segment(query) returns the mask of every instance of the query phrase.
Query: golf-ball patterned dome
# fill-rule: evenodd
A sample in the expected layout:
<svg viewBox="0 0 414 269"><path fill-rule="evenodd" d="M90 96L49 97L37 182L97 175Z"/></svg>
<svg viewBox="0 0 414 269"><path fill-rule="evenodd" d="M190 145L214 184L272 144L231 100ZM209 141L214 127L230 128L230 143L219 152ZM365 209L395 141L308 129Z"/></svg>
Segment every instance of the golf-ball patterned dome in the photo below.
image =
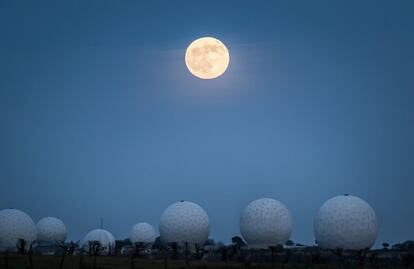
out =
<svg viewBox="0 0 414 269"><path fill-rule="evenodd" d="M102 229L97 229L90 231L85 237L82 243L82 247L85 251L89 252L89 242L95 241L99 241L101 245L104 249L99 253L102 255L107 255L114 252L116 242L113 236L109 231Z"/></svg>
<svg viewBox="0 0 414 269"><path fill-rule="evenodd" d="M163 213L160 220L160 228L159 226L161 240L168 243L173 242L179 243L202 244L208 239L209 231L209 219L207 213L198 205L192 202L182 201L170 205Z"/></svg>
<svg viewBox="0 0 414 269"><path fill-rule="evenodd" d="M247 206L242 213L240 220L240 230L243 237L249 246L255 248L266 248L270 246L282 245L286 243L290 236L292 231L292 218L288 209L279 201L269 198L263 198L254 201L247 205Z"/></svg>
<svg viewBox="0 0 414 269"><path fill-rule="evenodd" d="M19 239L24 239L26 242L26 250L29 249L31 244L36 241L37 237L37 229L35 224L29 215L19 210L13 209L5 209L0 211L0 251L17 251L17 246Z"/></svg>
<svg viewBox="0 0 414 269"><path fill-rule="evenodd" d="M314 220L314 232L315 238L319 246L330 249L335 249L339 248L343 249L354 250L369 248L373 245L377 237L378 227L376 214L369 204L357 197L349 195L341 195L330 199L323 204L316 216Z"/></svg>
<svg viewBox="0 0 414 269"><path fill-rule="evenodd" d="M54 245L62 243L66 240L67 232L65 224L60 220L56 218L52 217L47 217L42 219L37 223L38 241L38 245Z"/></svg>
<svg viewBox="0 0 414 269"><path fill-rule="evenodd" d="M129 238L132 243L136 243L153 244L156 239L157 234L153 226L147 223L136 223L132 228L129 235Z"/></svg>

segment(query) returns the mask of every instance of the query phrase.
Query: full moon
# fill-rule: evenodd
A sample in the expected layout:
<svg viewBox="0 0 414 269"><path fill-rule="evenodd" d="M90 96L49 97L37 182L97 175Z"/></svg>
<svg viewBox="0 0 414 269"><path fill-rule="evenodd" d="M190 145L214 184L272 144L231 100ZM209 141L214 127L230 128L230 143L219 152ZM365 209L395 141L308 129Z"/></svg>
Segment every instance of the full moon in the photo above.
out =
<svg viewBox="0 0 414 269"><path fill-rule="evenodd" d="M202 79L213 79L218 77L222 75L226 70L229 64L230 58L228 50L224 44L219 40L215 38L211 37L204 37L196 40L191 43L188 47L186 51L185 58L186 65L190 72L195 76Z"/></svg>

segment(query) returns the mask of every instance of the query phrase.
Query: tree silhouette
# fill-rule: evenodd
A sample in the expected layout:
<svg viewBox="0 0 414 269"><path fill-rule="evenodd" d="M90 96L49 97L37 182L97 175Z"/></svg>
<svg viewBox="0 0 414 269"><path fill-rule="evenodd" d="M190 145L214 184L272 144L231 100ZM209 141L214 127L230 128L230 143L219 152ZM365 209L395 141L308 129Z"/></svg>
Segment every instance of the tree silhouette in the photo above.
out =
<svg viewBox="0 0 414 269"><path fill-rule="evenodd" d="M33 261L32 257L33 251L33 247L36 243L36 241L33 241L29 246L28 256L29 258L29 265L31 269L33 269Z"/></svg>
<svg viewBox="0 0 414 269"><path fill-rule="evenodd" d="M312 247L307 247L305 251L307 255L307 260L309 265L313 268L314 265L319 263L323 263L322 257L320 252L320 248L316 246L310 246Z"/></svg>
<svg viewBox="0 0 414 269"><path fill-rule="evenodd" d="M19 253L21 254L25 254L26 252L26 246L27 244L26 240L22 239L19 239L16 245L16 247Z"/></svg>
<svg viewBox="0 0 414 269"><path fill-rule="evenodd" d="M169 247L172 251L172 259L177 259L178 257L178 253L179 247L177 242L173 242L169 243L168 247L169 245Z"/></svg>
<svg viewBox="0 0 414 269"><path fill-rule="evenodd" d="M5 259L5 268L8 269L8 253L7 249L4 253Z"/></svg>
<svg viewBox="0 0 414 269"><path fill-rule="evenodd" d="M365 264L365 259L367 254L369 250L368 248L364 248L366 249L356 250L355 252L356 258L357 256L359 266L360 268L364 268Z"/></svg>
<svg viewBox="0 0 414 269"><path fill-rule="evenodd" d="M247 244L243 241L241 237L237 236L235 236L231 238L232 244L233 255L236 255L240 261L244 263L246 266L250 266L251 262L251 258L249 254L250 254L248 250L244 251L242 251L242 247L245 247Z"/></svg>
<svg viewBox="0 0 414 269"><path fill-rule="evenodd" d="M222 244L218 244L219 246L218 251L221 255L221 260L226 263L228 262L229 256L229 250L226 245Z"/></svg>
<svg viewBox="0 0 414 269"><path fill-rule="evenodd" d="M189 265L189 247L188 242L185 242L185 256L186 266L188 269Z"/></svg>
<svg viewBox="0 0 414 269"><path fill-rule="evenodd" d="M89 246L89 255L94 257L93 260L93 269L96 269L97 260L97 256L101 255L103 250L105 250L105 249L104 245L103 247L100 241L90 241L88 242Z"/></svg>
<svg viewBox="0 0 414 269"><path fill-rule="evenodd" d="M134 245L134 250L131 256L131 269L133 269L135 266L134 258L138 257L142 256L142 252L149 246L149 243L141 242L135 242Z"/></svg>
<svg viewBox="0 0 414 269"><path fill-rule="evenodd" d="M88 241L89 247L89 255L92 256L96 256L101 255L103 250L105 250L105 249L104 245L103 247L100 241L94 240L96 241Z"/></svg>
<svg viewBox="0 0 414 269"><path fill-rule="evenodd" d="M371 267L378 267L378 253L372 253L369 258L369 262Z"/></svg>
<svg viewBox="0 0 414 269"><path fill-rule="evenodd" d="M66 255L73 255L76 245L78 245L79 241L78 240L76 244L72 241L69 244L69 246L65 245L65 243L63 242L56 242L56 243L63 251L59 267L59 269L62 269L63 267L64 262Z"/></svg>
<svg viewBox="0 0 414 269"><path fill-rule="evenodd" d="M294 246L295 245L294 241L290 240L289 239L286 243L287 246Z"/></svg>
<svg viewBox="0 0 414 269"><path fill-rule="evenodd" d="M283 246L281 245L277 245L275 246L271 246L267 247L270 249L271 252L272 262L273 267L276 263L276 254L282 252L283 252Z"/></svg>
<svg viewBox="0 0 414 269"><path fill-rule="evenodd" d="M169 254L170 250L168 245L164 244L160 245L162 246L162 250L164 258L164 269L167 269L168 267L168 262Z"/></svg>
<svg viewBox="0 0 414 269"><path fill-rule="evenodd" d="M196 250L194 257L199 260L201 260L206 252L204 249L204 245L201 245L197 243L195 245L195 252Z"/></svg>
<svg viewBox="0 0 414 269"><path fill-rule="evenodd" d="M284 269L286 264L288 263L291 257L291 253L290 249L286 249L285 251L284 258L282 262L282 268Z"/></svg>
<svg viewBox="0 0 414 269"><path fill-rule="evenodd" d="M247 245L243 240L242 238L238 236L235 236L231 238L232 243L238 245L239 248L240 246L240 248L245 246Z"/></svg>
<svg viewBox="0 0 414 269"><path fill-rule="evenodd" d="M332 253L338 256L338 265L339 267L343 267L344 265L343 253L343 249L342 248L339 248L331 250Z"/></svg>
<svg viewBox="0 0 414 269"><path fill-rule="evenodd" d="M26 254L27 247L27 243L26 240L22 239L19 239L16 245L16 247L19 253L23 255ZM29 268L33 269L33 264L32 253L33 247L36 243L36 241L33 241L29 246L27 251L29 262Z"/></svg>

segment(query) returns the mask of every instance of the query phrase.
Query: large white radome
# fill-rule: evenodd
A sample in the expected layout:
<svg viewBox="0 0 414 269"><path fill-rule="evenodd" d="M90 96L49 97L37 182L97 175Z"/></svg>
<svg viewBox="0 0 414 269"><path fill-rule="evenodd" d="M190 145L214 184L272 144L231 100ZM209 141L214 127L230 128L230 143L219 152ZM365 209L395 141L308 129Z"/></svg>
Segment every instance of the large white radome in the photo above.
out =
<svg viewBox="0 0 414 269"><path fill-rule="evenodd" d="M5 209L0 211L0 251L16 251L17 249L16 245L18 244L19 239L24 239L26 242L26 250L28 250L31 244L36 241L37 237L37 229L35 224L31 218L25 213L19 210L13 209Z"/></svg>
<svg viewBox="0 0 414 269"><path fill-rule="evenodd" d="M60 220L56 218L52 217L47 217L42 219L37 223L38 241L38 245L56 245L62 243L66 240L67 232L65 224Z"/></svg>
<svg viewBox="0 0 414 269"><path fill-rule="evenodd" d="M157 234L153 226L147 223L136 223L132 228L129 235L129 238L132 243L142 243L152 245L156 239Z"/></svg>
<svg viewBox="0 0 414 269"><path fill-rule="evenodd" d="M369 248L373 245L377 237L378 227L376 214L369 204L357 197L349 195L341 195L330 199L323 204L316 216L314 222L314 234L319 246L330 249L336 249L338 248L352 250L357 250Z"/></svg>
<svg viewBox="0 0 414 269"><path fill-rule="evenodd" d="M263 198L251 202L244 210L240 219L240 230L243 237L251 248L266 248L270 246L282 245L286 243L290 236L292 231L292 218L288 209L280 202L276 200L268 198Z"/></svg>
<svg viewBox="0 0 414 269"><path fill-rule="evenodd" d="M113 236L109 231L102 229L96 229L91 231L85 236L85 237L82 243L82 247L85 251L89 252L89 242L92 241L99 241L102 247L104 247L104 248L101 252L102 255L107 255L114 252L116 242Z"/></svg>
<svg viewBox="0 0 414 269"><path fill-rule="evenodd" d="M160 220L160 231L161 241L169 243L174 242L178 243L203 244L208 239L209 231L209 219L207 213L198 205L192 202L182 201L170 205L163 213Z"/></svg>

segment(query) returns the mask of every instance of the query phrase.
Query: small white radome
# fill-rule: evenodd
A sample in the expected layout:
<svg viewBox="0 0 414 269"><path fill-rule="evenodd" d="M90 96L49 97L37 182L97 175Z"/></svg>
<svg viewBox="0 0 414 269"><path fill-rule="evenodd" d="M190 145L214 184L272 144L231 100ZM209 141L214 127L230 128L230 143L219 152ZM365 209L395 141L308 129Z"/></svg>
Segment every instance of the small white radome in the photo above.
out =
<svg viewBox="0 0 414 269"><path fill-rule="evenodd" d="M130 241L135 244L136 243L143 243L147 245L152 245L156 239L157 234L153 226L147 223L136 223L131 229L129 236Z"/></svg>
<svg viewBox="0 0 414 269"><path fill-rule="evenodd" d="M209 231L209 219L207 213L198 205L192 202L182 201L170 205L163 213L160 220L160 224L159 228L162 241L168 243L174 242L179 243L187 243L192 245L197 244L201 245L208 239Z"/></svg>
<svg viewBox="0 0 414 269"><path fill-rule="evenodd" d="M38 241L38 245L56 245L62 243L66 240L67 232L65 224L61 220L54 217L47 217L42 219L37 223Z"/></svg>
<svg viewBox="0 0 414 269"><path fill-rule="evenodd" d="M371 206L363 200L357 197L349 195L341 195L330 199L323 204L316 216L314 220L314 232L315 238L319 246L330 249L336 249L359 250L369 248L373 245L376 239L378 231L377 217Z"/></svg>
<svg viewBox="0 0 414 269"><path fill-rule="evenodd" d="M242 213L240 220L240 230L243 237L251 248L265 248L272 246L282 245L286 243L290 236L292 231L292 218L288 209L279 201L269 198L263 198L254 201L247 205L247 206Z"/></svg>
<svg viewBox="0 0 414 269"><path fill-rule="evenodd" d="M102 255L106 255L114 253L115 247L116 242L113 236L109 231L102 229L96 229L91 231L85 236L85 237L82 243L82 248L83 250L88 252L90 251L89 246L89 242L98 241L103 249L100 253Z"/></svg>

